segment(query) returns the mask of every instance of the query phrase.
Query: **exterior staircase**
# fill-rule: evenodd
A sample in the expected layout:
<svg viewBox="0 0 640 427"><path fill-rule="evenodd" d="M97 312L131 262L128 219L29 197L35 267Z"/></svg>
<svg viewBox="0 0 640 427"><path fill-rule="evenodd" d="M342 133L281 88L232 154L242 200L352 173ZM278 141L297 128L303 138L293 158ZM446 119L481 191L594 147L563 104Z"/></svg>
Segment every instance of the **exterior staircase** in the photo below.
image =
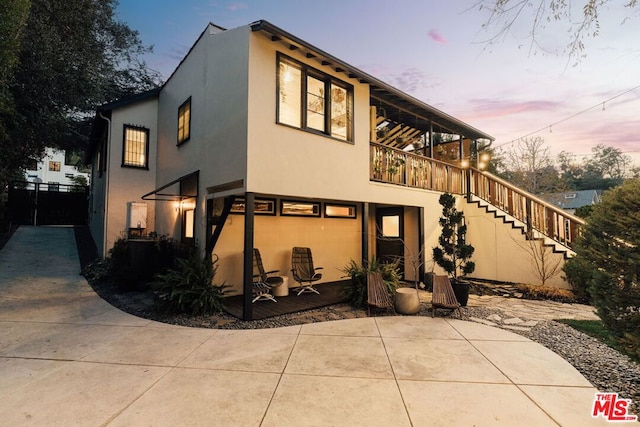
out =
<svg viewBox="0 0 640 427"><path fill-rule="evenodd" d="M464 195L468 203L477 204L478 208L484 209L515 229L520 229L528 240L538 239L558 253L563 253L565 259L574 256L573 245L585 221L529 193L490 173L469 167L464 169L459 166L372 142L370 146L370 180L416 188Z"/></svg>
<svg viewBox="0 0 640 427"><path fill-rule="evenodd" d="M541 241L543 245L552 249L553 253L558 253L563 255L565 259L573 257L575 253L571 248L545 235L539 231L534 229L528 232L526 223L521 221L486 201L472 194L471 199L466 202L475 206L479 209L493 215L494 218L501 220L505 224L509 225L513 229L518 230L529 240L537 240Z"/></svg>

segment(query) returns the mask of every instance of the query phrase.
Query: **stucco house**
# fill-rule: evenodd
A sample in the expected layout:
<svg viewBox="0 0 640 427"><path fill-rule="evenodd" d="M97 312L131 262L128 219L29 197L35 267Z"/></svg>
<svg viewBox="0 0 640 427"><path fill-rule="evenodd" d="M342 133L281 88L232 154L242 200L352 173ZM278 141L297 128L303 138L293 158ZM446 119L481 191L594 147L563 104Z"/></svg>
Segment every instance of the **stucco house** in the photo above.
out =
<svg viewBox="0 0 640 427"><path fill-rule="evenodd" d="M265 265L286 275L290 270L292 246L311 247L316 264L324 266L323 283L344 279L341 269L351 260L400 256L406 260L405 278L412 281L414 274L409 261L418 260L421 274L432 269L431 248L437 244L441 208L437 199L445 191L458 195L458 205L466 214L468 241L476 247L474 277L503 281L537 282L526 244L539 237L560 260L571 255L570 247L580 220L481 170L481 148L491 144L493 137L391 86L264 20L227 30L210 23L162 88L97 108L92 136L93 167L90 228L100 252L105 255L116 239L134 228L195 242L204 253L213 252L220 258L217 280L231 284L236 292L248 294L251 287L252 248L259 248ZM552 284L567 287L560 276Z"/></svg>
<svg viewBox="0 0 640 427"><path fill-rule="evenodd" d="M25 181L35 183L45 183L52 187L58 185L73 185L77 184L77 178L82 177L89 183L90 173L80 172L75 165L66 164L65 159L65 151L49 147L45 149L43 158L28 165L25 171Z"/></svg>

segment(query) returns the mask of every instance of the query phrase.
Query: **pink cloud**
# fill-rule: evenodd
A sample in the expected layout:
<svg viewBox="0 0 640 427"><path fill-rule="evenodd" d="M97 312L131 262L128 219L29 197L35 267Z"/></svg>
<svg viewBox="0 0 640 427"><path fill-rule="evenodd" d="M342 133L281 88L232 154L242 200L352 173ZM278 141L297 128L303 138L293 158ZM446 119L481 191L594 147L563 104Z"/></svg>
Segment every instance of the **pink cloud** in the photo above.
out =
<svg viewBox="0 0 640 427"><path fill-rule="evenodd" d="M560 104L558 102L538 100L530 101L517 101L489 99L477 99L471 101L473 111L468 118L490 118L507 116L522 113L528 113L536 111L552 111L558 108Z"/></svg>
<svg viewBox="0 0 640 427"><path fill-rule="evenodd" d="M429 38L433 41L439 44L446 44L447 42L446 38L438 31L434 29L430 29L428 33Z"/></svg>
<svg viewBox="0 0 640 427"><path fill-rule="evenodd" d="M232 3L227 6L227 9L231 11L236 11L244 9L247 9L247 4L238 2L234 2L236 3Z"/></svg>

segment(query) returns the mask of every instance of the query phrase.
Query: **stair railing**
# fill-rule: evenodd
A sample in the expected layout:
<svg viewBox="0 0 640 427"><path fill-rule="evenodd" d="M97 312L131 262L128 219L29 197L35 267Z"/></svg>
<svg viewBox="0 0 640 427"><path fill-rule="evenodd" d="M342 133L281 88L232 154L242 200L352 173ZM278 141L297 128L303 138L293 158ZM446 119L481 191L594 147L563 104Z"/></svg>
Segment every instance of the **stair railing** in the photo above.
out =
<svg viewBox="0 0 640 427"><path fill-rule="evenodd" d="M441 161L372 142L370 146L370 180L404 186L457 194L467 194L469 201L472 194L498 208L517 220L525 224L527 236L534 238L536 231L568 247L572 247L581 227L585 221L527 192L492 174L473 168L466 169Z"/></svg>
<svg viewBox="0 0 640 427"><path fill-rule="evenodd" d="M532 239L536 231L568 247L572 248L581 226L585 224L584 220L567 212L560 208L490 173L471 168L468 171L468 191L472 194L498 208L526 225L526 233Z"/></svg>

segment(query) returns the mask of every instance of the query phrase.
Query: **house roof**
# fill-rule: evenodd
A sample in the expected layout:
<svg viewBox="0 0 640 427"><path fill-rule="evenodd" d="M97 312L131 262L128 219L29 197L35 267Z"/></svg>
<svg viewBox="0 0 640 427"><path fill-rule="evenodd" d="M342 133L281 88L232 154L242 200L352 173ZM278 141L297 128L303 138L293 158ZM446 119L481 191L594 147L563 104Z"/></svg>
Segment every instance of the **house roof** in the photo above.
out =
<svg viewBox="0 0 640 427"><path fill-rule="evenodd" d="M158 96L163 86L160 86L144 92L134 94L124 97L112 102L104 104L98 107L97 110L103 112L108 111L151 98Z"/></svg>
<svg viewBox="0 0 640 427"><path fill-rule="evenodd" d="M90 163L93 154L99 145L100 138L104 131L107 124L106 120L104 120L100 117L105 117L110 118L111 110L135 103L158 96L162 88L161 86L153 89L121 98L115 101L101 105L96 110L96 114L94 118L89 139L89 148L85 159L85 163Z"/></svg>
<svg viewBox="0 0 640 427"><path fill-rule="evenodd" d="M597 190L593 189L591 190L584 190L565 192L548 194L543 196L544 199L557 206L563 209L576 209L581 207L595 204L600 202L601 198L602 190Z"/></svg>
<svg viewBox="0 0 640 427"><path fill-rule="evenodd" d="M324 66L330 66L337 72L344 73L347 77L356 79L362 83L369 84L372 99L380 101L380 106L384 105L397 106L397 110L387 112L394 115L393 119L398 122L410 123L417 128L428 129L432 125L435 132L456 133L472 139L488 139L492 142L495 138L434 107L427 104L333 56L299 38L264 20L260 20L250 24L251 30L264 32L271 40L282 44L290 50L303 52L306 57L317 61Z"/></svg>
<svg viewBox="0 0 640 427"><path fill-rule="evenodd" d="M495 138L438 109L419 100L349 64L272 24L265 20L260 20L249 24L252 31L263 33L273 41L283 44L288 49L302 51L307 58L316 60L323 66L330 66L337 72L343 73L349 78L356 79L361 83L368 84L370 88L371 104L385 110L385 115L388 120L397 124L410 123L413 128L426 131L431 129L435 132L458 134L473 140L482 139L494 140ZM106 125L106 121L99 119L100 114L110 116L111 110L158 96L166 82L161 86L148 91L126 97L103 105L97 108L90 138L89 156L91 156ZM213 29L215 34L226 30L210 22L197 40L204 36L208 29ZM185 57L192 51L193 47Z"/></svg>

